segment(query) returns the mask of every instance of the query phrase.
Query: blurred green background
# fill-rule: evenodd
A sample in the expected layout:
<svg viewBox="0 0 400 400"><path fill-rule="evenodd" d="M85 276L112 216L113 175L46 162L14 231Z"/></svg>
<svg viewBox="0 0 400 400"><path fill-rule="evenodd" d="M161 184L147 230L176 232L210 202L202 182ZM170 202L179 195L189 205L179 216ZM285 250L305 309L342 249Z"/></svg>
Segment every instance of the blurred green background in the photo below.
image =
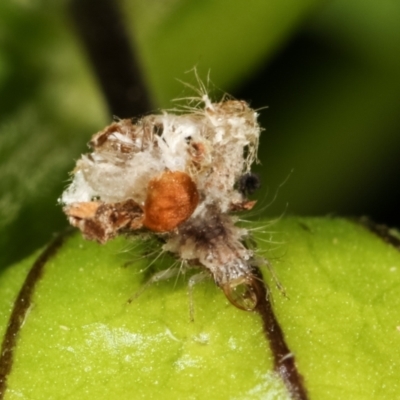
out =
<svg viewBox="0 0 400 400"><path fill-rule="evenodd" d="M205 80L209 70L212 83L210 89L217 99L225 92L246 100L255 108L269 107L260 111L260 121L264 129L259 156L262 164L257 169L262 176L259 217L285 214L367 216L380 223L400 226L398 207L400 196L399 162L400 137L400 2L393 0L331 0L254 0L231 2L219 0L120 0L120 4L132 44L138 53L156 107L172 107L171 98L193 95L177 79L194 83L193 73L187 72L196 66L200 76ZM1 0L0 8L0 268L25 256L48 241L53 233L67 225L56 199L68 182L68 173L81 153L87 151L86 145L91 135L110 122L111 117L87 56L72 23L67 0Z"/></svg>

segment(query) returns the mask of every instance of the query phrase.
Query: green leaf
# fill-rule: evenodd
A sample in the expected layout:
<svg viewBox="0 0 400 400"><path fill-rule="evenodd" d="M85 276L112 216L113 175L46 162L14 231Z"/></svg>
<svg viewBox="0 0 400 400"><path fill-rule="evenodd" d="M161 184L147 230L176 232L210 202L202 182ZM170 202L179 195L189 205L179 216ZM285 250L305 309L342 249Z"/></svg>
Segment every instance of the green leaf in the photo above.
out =
<svg viewBox="0 0 400 400"><path fill-rule="evenodd" d="M234 308L210 280L195 286L193 294L194 322L190 321L186 278L172 279L151 285L129 305L127 300L140 290L153 271L170 267L175 261L168 256L154 261L160 250L140 240L134 241L120 238L104 246L82 240L79 235L73 235L45 265L42 278L38 280L27 316L19 333L6 398L111 398L185 398L283 399L287 397L280 381L272 370L272 358L258 315ZM252 224L260 253L271 261L278 280L285 290L287 298L278 290L268 268L262 270L272 293L274 308L290 349L293 353L311 399L360 399L395 398L400 389L398 378L400 371L400 302L398 294L400 283L400 255L398 250L357 223L341 219L286 218L273 225ZM0 281L0 330L4 333L13 300L34 260L38 258L38 253L4 272ZM388 238L395 242L396 238L388 234Z"/></svg>
<svg viewBox="0 0 400 400"><path fill-rule="evenodd" d="M288 343L296 355L299 369L303 374L312 399L338 399L342 398L361 399L395 398L400 389L398 378L400 371L400 300L398 294L400 283L400 247L395 248L370 232L364 226L342 219L318 218L292 218L281 220L275 229L282 231L272 237L282 243L271 257L279 279L287 292L288 299L283 299L269 278L269 285L272 290L278 319L284 327Z"/></svg>
<svg viewBox="0 0 400 400"><path fill-rule="evenodd" d="M149 258L145 255L127 266L125 263L140 255L143 249L139 242L132 251L132 242L121 238L105 246L85 241L76 234L45 267L43 277L38 283L30 310L19 336L12 373L9 378L9 396L25 396L33 398L64 398L69 396L83 398L149 398L153 397L174 398L220 398L227 398L262 398L267 391L276 393L273 398L285 398L281 381L271 372L272 365L267 343L262 337L258 316L235 309L211 281L195 286L193 301L196 319L191 323L189 316L189 299L184 279L164 281L150 287L129 305L127 300L142 287L149 272ZM5 290L9 291L9 280L14 281L17 269L23 276L35 256L10 269L3 275L1 283L1 299ZM6 307L2 301L2 318L3 324L9 311L10 295ZM169 268L174 261L167 257L157 268Z"/></svg>

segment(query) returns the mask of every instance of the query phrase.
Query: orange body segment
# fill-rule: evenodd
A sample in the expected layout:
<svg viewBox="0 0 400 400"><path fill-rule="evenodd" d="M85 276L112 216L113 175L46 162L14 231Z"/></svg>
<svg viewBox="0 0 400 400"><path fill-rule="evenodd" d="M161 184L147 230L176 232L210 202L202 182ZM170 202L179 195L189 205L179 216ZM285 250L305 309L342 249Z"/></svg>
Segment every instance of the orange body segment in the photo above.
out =
<svg viewBox="0 0 400 400"><path fill-rule="evenodd" d="M167 232L172 230L191 216L198 204L199 200L199 196L196 185L189 175L186 173L178 171L173 172L167 171L160 176L150 181L148 187L147 196L144 207L145 216L143 225L149 229L156 232Z"/></svg>

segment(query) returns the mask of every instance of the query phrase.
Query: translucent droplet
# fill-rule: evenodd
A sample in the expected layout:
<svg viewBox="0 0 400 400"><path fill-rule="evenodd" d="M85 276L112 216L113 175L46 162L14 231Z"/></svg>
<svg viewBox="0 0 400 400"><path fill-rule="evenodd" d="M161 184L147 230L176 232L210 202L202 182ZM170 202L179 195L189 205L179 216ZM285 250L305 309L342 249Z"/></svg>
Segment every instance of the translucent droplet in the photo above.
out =
<svg viewBox="0 0 400 400"><path fill-rule="evenodd" d="M226 296L231 303L238 308L246 311L250 311L254 310L258 303L258 299L256 291L253 285L253 279L250 277L240 277L240 278L227 282L222 288Z"/></svg>

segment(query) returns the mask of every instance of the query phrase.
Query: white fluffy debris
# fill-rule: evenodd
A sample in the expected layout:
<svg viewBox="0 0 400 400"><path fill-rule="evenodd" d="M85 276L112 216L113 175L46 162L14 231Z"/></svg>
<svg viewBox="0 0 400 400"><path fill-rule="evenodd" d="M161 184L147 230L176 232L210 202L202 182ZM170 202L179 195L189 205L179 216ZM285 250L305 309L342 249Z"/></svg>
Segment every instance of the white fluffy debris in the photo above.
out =
<svg viewBox="0 0 400 400"><path fill-rule="evenodd" d="M195 183L203 201L207 204L217 204L221 212L228 212L232 204L241 202L241 195L235 188L235 184L244 173L249 172L251 164L255 160L260 131L257 121L257 113L244 102L231 100L219 103L210 103L207 97L208 107L196 110L190 114L177 115L168 113L146 116L135 124L128 120L122 120L111 125L94 136L90 144L94 152L86 156L82 156L75 168L73 182L60 198L61 203L66 205L94 199L109 203L131 199L143 206L147 195L148 182L166 171L179 171L187 173Z"/></svg>

